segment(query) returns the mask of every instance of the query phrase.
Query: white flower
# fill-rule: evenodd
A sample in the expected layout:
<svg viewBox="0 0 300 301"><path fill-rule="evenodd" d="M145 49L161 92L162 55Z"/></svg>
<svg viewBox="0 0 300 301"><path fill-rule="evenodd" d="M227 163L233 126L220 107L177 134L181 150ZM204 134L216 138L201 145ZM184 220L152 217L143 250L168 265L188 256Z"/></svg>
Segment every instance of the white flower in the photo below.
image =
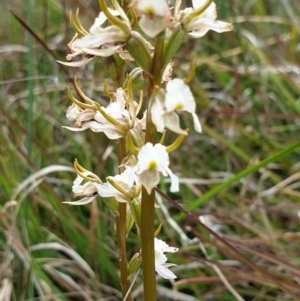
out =
<svg viewBox="0 0 300 301"><path fill-rule="evenodd" d="M168 82L166 86L166 94L162 91L158 92L156 97L151 108L151 117L152 121L155 125L158 131L162 131L165 127L176 133L181 134L185 134L187 133L180 128L179 118L175 111L185 111L190 113L193 117L194 127L197 132L201 132L201 126L198 118L195 112L196 108L196 104L193 96L191 92L189 87L184 83L182 79L177 78Z"/></svg>
<svg viewBox="0 0 300 301"><path fill-rule="evenodd" d="M200 8L207 3L207 0L192 0L193 8L187 8L179 12L174 18L181 23L183 28L190 36L194 38L198 38L203 37L210 29L219 33L228 31L232 30L232 24L220 21L216 21L217 17L216 6L214 2L211 3L206 10L199 15L193 18L190 18L190 14L194 12L198 9L202 9Z"/></svg>
<svg viewBox="0 0 300 301"><path fill-rule="evenodd" d="M96 112L95 110L87 109L83 109L74 103L69 107L66 114L67 119L71 121L75 121L75 126L79 128L80 128L85 124L93 120L95 116Z"/></svg>
<svg viewBox="0 0 300 301"><path fill-rule="evenodd" d="M64 126L64 129L65 128L72 131L83 131L89 129L94 132L103 132L109 139L113 140L118 139L124 137L125 133L124 131L117 126L108 121L99 111L96 112L91 120L87 121L87 119L85 123L80 122L83 117L83 114L88 110L83 110L81 115L76 119L75 126L77 127L72 127ZM112 113L121 113L118 111L116 111L114 107L110 107L108 106L107 108L103 108L103 109L107 114ZM122 115L121 117L118 119L122 119ZM113 115L116 116L116 114Z"/></svg>
<svg viewBox="0 0 300 301"><path fill-rule="evenodd" d="M125 46L126 42L130 36L130 22L124 13L122 13L116 10L108 9L111 15L115 16L121 16L124 24L124 27L123 29L115 25L104 27L101 26L107 21L106 15L102 12L101 12L88 32L83 32L84 36L79 37L77 32L68 45L71 50L71 54L67 55L67 60L71 60L73 58L78 55L82 54L86 57L82 61L78 62L73 62L69 63L63 62L59 62L65 65L75 67L82 66L88 63L92 60L94 56L106 57L110 56L119 51ZM123 31L125 27L127 30Z"/></svg>
<svg viewBox="0 0 300 301"><path fill-rule="evenodd" d="M158 274L162 277L166 279L173 279L177 278L175 274L168 269L169 268L167 267L174 266L174 264L167 264L167 258L164 254L164 252L169 252L173 253L178 251L178 248L171 247L163 241L159 239L155 238L154 240L155 256L155 269Z"/></svg>
<svg viewBox="0 0 300 301"><path fill-rule="evenodd" d="M170 16L170 11L169 6L166 0L133 0L130 5L132 7L138 12L138 14L142 15L139 21L139 25L145 34L152 38L156 37L160 33L167 27L171 27Z"/></svg>
<svg viewBox="0 0 300 301"><path fill-rule="evenodd" d="M94 105L90 105L91 109L82 109L77 104L73 104L67 111L67 118L72 121L75 121L75 127L64 127L72 131L83 131L90 128L94 132L103 132L108 138L113 140L121 138L125 136L128 130L138 125L138 121L136 117L136 110L137 104L133 102L133 106L129 106L126 93L122 88L118 88L116 92L112 94L112 100L107 107L97 107Z"/></svg>
<svg viewBox="0 0 300 301"><path fill-rule="evenodd" d="M92 181L87 181L83 184L81 183L85 181L85 179L79 175L77 175L77 176L73 183L72 190L74 194L75 197L80 197L84 196L85 197L77 201L71 202L63 202L65 203L73 205L83 205L87 204L91 202L95 199L98 194L96 184L101 182L100 178L93 173L89 171L86 170L82 172L82 176L92 179Z"/></svg>
<svg viewBox="0 0 300 301"><path fill-rule="evenodd" d="M135 171L140 181L150 195L152 189L159 183L160 179L160 172L165 176L169 175L171 178L171 192L175 192L179 191L179 181L177 176L173 174L169 167L169 156L164 145L158 144L153 145L152 143L148 142L141 148L138 154L138 162L135 168Z"/></svg>
<svg viewBox="0 0 300 301"><path fill-rule="evenodd" d="M138 187L134 188L135 176L134 172L131 167L127 167L124 172L119 175L112 177L107 177L111 181L103 184L94 184L97 189L99 196L104 197L113 197L119 202L127 202L140 195ZM110 182L115 183L114 187Z"/></svg>

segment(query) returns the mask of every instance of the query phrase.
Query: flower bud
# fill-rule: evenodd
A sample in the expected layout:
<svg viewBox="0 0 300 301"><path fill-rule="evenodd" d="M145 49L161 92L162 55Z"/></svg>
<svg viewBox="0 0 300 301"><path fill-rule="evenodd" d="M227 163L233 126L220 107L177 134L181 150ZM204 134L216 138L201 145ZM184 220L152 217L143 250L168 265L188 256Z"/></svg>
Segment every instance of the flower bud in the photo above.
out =
<svg viewBox="0 0 300 301"><path fill-rule="evenodd" d="M127 204L126 209L126 237L127 237L134 223L134 219L133 215L131 211L131 209Z"/></svg>
<svg viewBox="0 0 300 301"><path fill-rule="evenodd" d="M139 253L135 253L137 254L134 254L130 261L128 269L128 275L129 278L133 276L133 274L137 272L141 265L142 261L141 254Z"/></svg>
<svg viewBox="0 0 300 301"><path fill-rule="evenodd" d="M185 35L185 31L182 28L180 24L178 24L175 28L165 44L164 47L163 60L162 58L163 67L165 67L173 57L176 53L180 47L183 41Z"/></svg>
<svg viewBox="0 0 300 301"><path fill-rule="evenodd" d="M132 90L133 94L143 89L147 82L147 80L145 76L144 77L144 72L141 68L137 67L138 68L135 68L130 72L129 77L131 78L132 84ZM128 79L126 79L124 83L123 87L126 87Z"/></svg>
<svg viewBox="0 0 300 301"><path fill-rule="evenodd" d="M117 212L119 208L119 204L118 203L114 197L106 197L108 198L103 198L104 203L114 212Z"/></svg>
<svg viewBox="0 0 300 301"><path fill-rule="evenodd" d="M136 197L129 203L132 213L134 217L137 228L140 229L141 223L141 199L138 197Z"/></svg>
<svg viewBox="0 0 300 301"><path fill-rule="evenodd" d="M104 57L100 58L99 62L102 64L101 69L105 72L105 76L113 80L115 82L113 83L118 83L120 77L119 70L120 70L124 67L125 63L125 61L119 58L118 59L118 55L114 55L116 56Z"/></svg>
<svg viewBox="0 0 300 301"><path fill-rule="evenodd" d="M150 51L145 39L137 32L132 30L131 35L131 36L127 42L127 48L130 54L134 59L138 65L140 67L144 70L146 71L150 71L152 67L152 59Z"/></svg>

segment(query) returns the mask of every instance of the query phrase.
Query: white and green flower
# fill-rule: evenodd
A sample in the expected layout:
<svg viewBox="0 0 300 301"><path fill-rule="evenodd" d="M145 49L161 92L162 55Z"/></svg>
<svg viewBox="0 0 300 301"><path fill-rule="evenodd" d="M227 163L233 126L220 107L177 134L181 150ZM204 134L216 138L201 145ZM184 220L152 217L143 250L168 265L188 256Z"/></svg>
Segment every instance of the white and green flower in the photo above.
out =
<svg viewBox="0 0 300 301"><path fill-rule="evenodd" d="M89 32L81 30L81 37L77 32L68 45L72 53L67 55L67 59L68 61L81 54L85 57L79 62L59 62L65 65L73 67L77 67L85 65L91 61L95 57L108 57L119 51L123 54L123 48L126 44L126 42L129 38L131 29L129 20L124 13L119 11L108 8L110 14L115 17L119 17L123 24L123 28L113 25L105 27L104 24L108 19L106 15L102 11L95 20L89 31Z"/></svg>
<svg viewBox="0 0 300 301"><path fill-rule="evenodd" d="M72 190L74 194L74 197L84 197L78 201L64 202L65 203L73 205L85 205L90 203L97 197L98 193L96 185L98 183L102 183L99 177L93 173L87 170L83 170L79 176L79 173L73 183Z"/></svg>
<svg viewBox="0 0 300 301"><path fill-rule="evenodd" d="M173 253L178 251L178 248L172 247L171 247L163 241L159 239L155 238L154 242L155 256L155 269L158 274L165 279L174 279L178 277L175 274L169 270L169 267L174 266L174 264L166 263L167 262L167 258L165 254L163 253L168 252L169 252Z"/></svg>
<svg viewBox="0 0 300 301"><path fill-rule="evenodd" d="M133 0L130 5L132 7L136 10L139 15L141 15L139 22L140 27L147 36L154 38L163 31L166 27L170 27L171 23L170 19L171 17L170 10L167 0Z"/></svg>
<svg viewBox="0 0 300 301"><path fill-rule="evenodd" d="M108 177L106 183L100 184L94 184L97 189L99 196L106 198L109 197L115 197L116 201L125 203L132 200L140 195L140 190L138 186L134 184L136 180L136 177L132 168L131 167L127 167L124 172L120 174L113 177Z"/></svg>
<svg viewBox="0 0 300 301"><path fill-rule="evenodd" d="M67 129L73 131L82 131L89 129L94 132L103 132L109 139L114 140L124 137L130 129L138 125L139 121L136 117L136 109L137 105L134 101L131 107L128 104L126 92L122 88L118 88L114 94L112 92L111 101L107 107L98 106L93 106L93 109L85 109L73 103L73 105L67 110L67 118L71 121L75 121L75 127L63 126Z"/></svg>
<svg viewBox="0 0 300 301"><path fill-rule="evenodd" d="M183 29L187 32L188 35L194 38L198 38L203 37L210 29L219 33L233 30L232 29L232 24L225 22L216 20L217 18L216 4L213 2L202 12L198 14L193 14L198 11L196 10L201 11L201 8L205 6L208 1L206 0L192 0L192 5L194 6L179 11L175 13L174 19L182 24ZM180 0L176 2L181 2Z"/></svg>
<svg viewBox="0 0 300 301"><path fill-rule="evenodd" d="M162 131L166 128L172 131L179 134L186 134L186 132L180 128L180 124L179 117L176 112L181 112L185 111L191 114L193 119L194 127L197 132L201 132L201 125L198 117L196 113L196 104L190 88L186 85L182 79L177 78L168 82L166 86L166 91L161 89L157 94L154 100L153 104L151 108L151 117L152 121L155 125L158 131Z"/></svg>
<svg viewBox="0 0 300 301"><path fill-rule="evenodd" d="M165 146L161 144L157 144L153 145L152 143L148 142L141 148L138 154L138 162L135 168L135 172L137 175L141 183L145 188L149 195L153 188L159 183L160 179L160 174L167 176L169 175L171 179L171 192L175 192L179 191L179 181L177 176L170 170L169 165L169 155L167 151Z"/></svg>

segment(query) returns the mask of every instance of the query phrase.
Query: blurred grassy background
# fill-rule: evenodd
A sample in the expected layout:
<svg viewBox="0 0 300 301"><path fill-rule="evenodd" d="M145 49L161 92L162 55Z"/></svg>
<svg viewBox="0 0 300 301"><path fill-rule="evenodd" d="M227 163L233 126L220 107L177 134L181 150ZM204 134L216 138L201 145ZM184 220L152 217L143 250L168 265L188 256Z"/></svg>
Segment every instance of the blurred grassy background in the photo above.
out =
<svg viewBox="0 0 300 301"><path fill-rule="evenodd" d="M299 141L300 113L300 9L298 1L272 0L258 1L218 0L218 19L235 23L233 32L222 34L209 32L203 39L187 41L175 59L175 76L185 76L192 59L197 58L196 76L191 83L204 129L203 134L190 133L179 152L172 154L171 167L181 178L181 192L170 196L183 207L193 209L193 214L222 236L223 241L208 234L202 227L178 214L177 210L158 197L162 210L157 210L158 219L163 225L162 235L171 245L180 247L180 252L172 255L169 261L178 265L174 270L179 277L173 284L159 279L158 300L279 300L300 300L300 241L299 206L300 150L295 148L232 184L204 202L203 196L226 180ZM0 2L0 149L0 281L0 300L120 300L115 233L113 218L101 199L87 206L73 207L61 203L73 199L71 189L75 175L71 169L75 156L83 166L102 177L116 173L116 158L109 142L104 136L89 132L73 133L63 129L62 125L70 125L64 114L70 104L66 91L69 81L76 75L84 92L100 101L104 74L99 66L88 65L85 69L67 68L65 73L41 43L42 40L60 60L66 60L67 44L74 35L67 18L70 9L80 8L80 20L88 29L99 12L97 1L87 0L59 0L27 1L13 0ZM139 251L138 238L133 234L128 239L129 255ZM10 12L9 8L34 31L39 40L28 33ZM134 289L135 300L141 300L141 280L138 276ZM247 261L224 245L224 239L246 257ZM168 192L168 183L160 188ZM169 213L173 223L166 220Z"/></svg>

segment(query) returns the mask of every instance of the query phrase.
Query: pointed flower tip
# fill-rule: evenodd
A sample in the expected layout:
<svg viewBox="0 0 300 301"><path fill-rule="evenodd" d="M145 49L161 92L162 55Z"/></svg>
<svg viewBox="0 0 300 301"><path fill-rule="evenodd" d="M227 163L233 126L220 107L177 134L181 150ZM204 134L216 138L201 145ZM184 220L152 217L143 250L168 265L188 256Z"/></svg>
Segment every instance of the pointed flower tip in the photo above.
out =
<svg viewBox="0 0 300 301"><path fill-rule="evenodd" d="M75 206L79 206L88 204L92 202L96 197L97 196L93 196L91 197L85 197L77 201L66 201L62 203L67 204Z"/></svg>

